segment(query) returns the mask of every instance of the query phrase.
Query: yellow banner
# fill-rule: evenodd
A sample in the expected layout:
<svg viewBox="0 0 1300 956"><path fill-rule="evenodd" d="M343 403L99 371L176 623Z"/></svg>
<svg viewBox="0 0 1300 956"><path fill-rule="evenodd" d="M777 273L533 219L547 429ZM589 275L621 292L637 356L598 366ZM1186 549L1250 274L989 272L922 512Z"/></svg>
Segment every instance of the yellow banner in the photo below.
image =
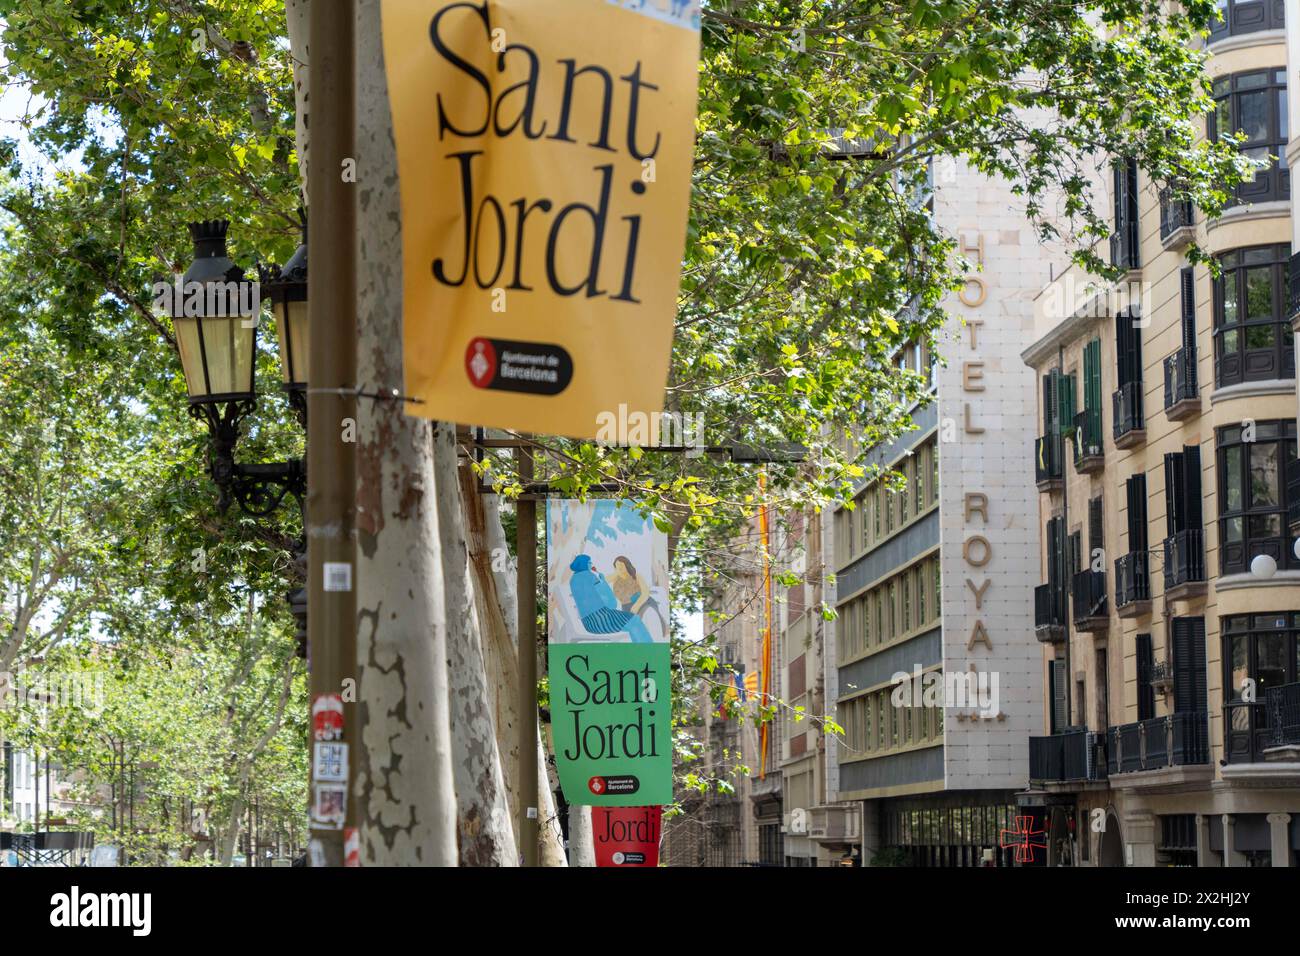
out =
<svg viewBox="0 0 1300 956"><path fill-rule="evenodd" d="M485 0L479 3L438 0L382 0L383 40L399 169L403 234L405 389L423 403L407 405L412 414L470 424L584 438L597 438L599 415L663 410L689 202L699 50L699 0Z"/></svg>

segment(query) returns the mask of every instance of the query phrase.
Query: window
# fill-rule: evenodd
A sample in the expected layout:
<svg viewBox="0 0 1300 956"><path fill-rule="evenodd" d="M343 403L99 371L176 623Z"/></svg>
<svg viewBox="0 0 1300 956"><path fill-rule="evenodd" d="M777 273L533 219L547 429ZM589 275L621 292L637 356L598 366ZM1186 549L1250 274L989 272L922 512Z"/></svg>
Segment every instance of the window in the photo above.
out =
<svg viewBox="0 0 1300 956"><path fill-rule="evenodd" d="M1117 159L1113 164L1114 231L1111 237L1111 264L1132 270L1140 267L1139 241L1140 237L1139 222L1139 197L1137 164L1135 159Z"/></svg>
<svg viewBox="0 0 1300 956"><path fill-rule="evenodd" d="M1214 282L1215 358L1216 385L1220 387L1250 381L1293 378L1295 374L1293 338L1286 320L1286 266L1290 253L1289 245L1280 244L1234 250L1220 257L1222 273Z"/></svg>
<svg viewBox="0 0 1300 956"><path fill-rule="evenodd" d="M905 633L912 629L910 589L911 573L909 572L902 576L901 583L902 617L902 628Z"/></svg>
<svg viewBox="0 0 1300 956"><path fill-rule="evenodd" d="M931 504L937 503L939 492L939 456L938 445L937 442L932 445L932 478L930 486Z"/></svg>
<svg viewBox="0 0 1300 956"><path fill-rule="evenodd" d="M923 625L929 621L926 605L926 581L928 574L928 570L923 563L916 571L917 611L918 623Z"/></svg>
<svg viewBox="0 0 1300 956"><path fill-rule="evenodd" d="M1284 6L1282 0L1217 0L1216 7L1222 19L1211 19L1209 37L1211 43L1230 36L1237 36L1263 30L1284 29Z"/></svg>
<svg viewBox="0 0 1300 956"><path fill-rule="evenodd" d="M903 460L900 470L903 475L904 481L900 496L900 526L906 523L909 517L909 489L912 484L915 467L914 457L910 457Z"/></svg>
<svg viewBox="0 0 1300 956"><path fill-rule="evenodd" d="M1181 452L1167 453L1164 457L1166 514L1166 537L1164 543L1164 580L1166 588L1205 580L1202 522L1201 458L1199 445L1184 446Z"/></svg>
<svg viewBox="0 0 1300 956"><path fill-rule="evenodd" d="M1266 689L1300 681L1300 612L1272 612L1228 616L1221 619L1224 664L1225 702L1241 701L1244 682L1247 678L1255 680L1256 701L1264 701Z"/></svg>
<svg viewBox="0 0 1300 956"><path fill-rule="evenodd" d="M1257 172L1254 179L1235 187L1236 204L1290 199L1289 172L1285 164L1285 151L1288 138L1286 70L1269 69L1234 74L1215 80L1213 87L1215 110L1208 120L1209 137L1216 141L1220 132L1243 132L1246 138L1240 148L1245 155L1256 160L1272 160L1267 166Z"/></svg>
<svg viewBox="0 0 1300 956"><path fill-rule="evenodd" d="M1218 438L1221 574L1247 572L1251 561L1257 554L1268 554L1276 560L1280 568L1300 568L1300 563L1289 544L1286 516L1288 497L1285 479L1287 466L1296 459L1296 424L1294 420L1255 422L1252 427L1232 426L1218 429Z"/></svg>
<svg viewBox="0 0 1300 956"><path fill-rule="evenodd" d="M1136 641L1137 690L1138 721L1148 720L1155 716L1155 690L1152 683L1154 664L1153 646L1150 634L1137 634Z"/></svg>
<svg viewBox="0 0 1300 956"><path fill-rule="evenodd" d="M927 503L924 485L927 468L927 459L929 452L929 446L924 444L918 451L915 460L915 467L914 472L915 476L914 515L920 515Z"/></svg>
<svg viewBox="0 0 1300 956"><path fill-rule="evenodd" d="M1172 663L1174 670L1174 712L1179 713L1206 713L1208 708L1205 637L1205 623L1203 617L1175 617L1172 621Z"/></svg>

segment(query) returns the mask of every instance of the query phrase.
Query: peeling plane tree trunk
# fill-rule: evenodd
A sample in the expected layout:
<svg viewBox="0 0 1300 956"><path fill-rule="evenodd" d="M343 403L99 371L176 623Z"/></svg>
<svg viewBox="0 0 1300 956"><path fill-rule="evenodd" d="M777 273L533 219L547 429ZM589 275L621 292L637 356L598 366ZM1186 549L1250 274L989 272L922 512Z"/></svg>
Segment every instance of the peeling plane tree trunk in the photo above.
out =
<svg viewBox="0 0 1300 956"><path fill-rule="evenodd" d="M569 805L569 832L570 844L569 865L576 867L595 867L594 837L592 826L592 807L585 805L579 806Z"/></svg>
<svg viewBox="0 0 1300 956"><path fill-rule="evenodd" d="M453 768L458 808L459 855L462 866L517 866L519 860L502 771L474 595L457 477L458 457L454 424L440 422L435 429L435 476L440 492L437 502L446 610Z"/></svg>
<svg viewBox="0 0 1300 956"><path fill-rule="evenodd" d="M477 480L470 468L460 468L459 473L460 497L464 518L469 565L473 579L474 607L480 627L482 653L487 681L487 697L490 707L505 779L507 799L512 821L517 819L517 796L513 779L517 773L518 747L515 729L518 720L514 625L513 617L507 618L505 608L514 608L513 585L508 596L499 591L500 577L493 571L508 564L508 552L504 551L504 534L502 530L500 545L491 544L491 523L500 529L500 522L495 513L489 514L495 496L479 494Z"/></svg>
<svg viewBox="0 0 1300 956"><path fill-rule="evenodd" d="M358 404L357 438L358 630L358 711L364 758L355 781L362 863L382 865L457 865L456 806L451 758L445 613L430 422L407 416L399 401L362 400ZM402 299L400 210L395 156L381 38L379 0L357 0L356 40L358 239L358 383L368 391L388 391L402 387Z"/></svg>
<svg viewBox="0 0 1300 956"><path fill-rule="evenodd" d="M500 499L497 495L480 493L472 469L460 469L461 500L465 516L467 542L490 697L512 820L517 819L517 792L514 785L518 764L516 724L518 716L516 569L510 558L500 517ZM540 840L540 862L542 866L567 866L562 834L551 785L539 786ZM536 751L539 781L548 781L546 754L539 729Z"/></svg>

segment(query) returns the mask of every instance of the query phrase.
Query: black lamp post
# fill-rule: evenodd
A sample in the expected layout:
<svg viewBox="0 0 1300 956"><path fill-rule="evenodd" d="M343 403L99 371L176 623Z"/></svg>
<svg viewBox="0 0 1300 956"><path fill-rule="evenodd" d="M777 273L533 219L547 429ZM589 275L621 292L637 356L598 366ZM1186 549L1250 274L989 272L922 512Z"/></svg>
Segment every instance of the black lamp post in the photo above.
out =
<svg viewBox="0 0 1300 956"><path fill-rule="evenodd" d="M188 225L196 256L172 297L170 311L186 381L191 415L207 424L210 433L209 472L219 491L219 509L224 513L234 501L245 514L256 517L270 516L289 494L297 500L305 525L306 469L302 458L282 462L245 464L234 460L242 420L255 408L256 337L260 308L259 285L246 279L244 271L229 258L226 247L227 220L212 220ZM291 403L304 427L306 414L307 300L307 266L305 241L284 268L265 274L278 324L285 385ZM300 587L287 596L298 625L299 656L306 656L306 592ZM296 569L305 580L305 546L301 539L294 553Z"/></svg>

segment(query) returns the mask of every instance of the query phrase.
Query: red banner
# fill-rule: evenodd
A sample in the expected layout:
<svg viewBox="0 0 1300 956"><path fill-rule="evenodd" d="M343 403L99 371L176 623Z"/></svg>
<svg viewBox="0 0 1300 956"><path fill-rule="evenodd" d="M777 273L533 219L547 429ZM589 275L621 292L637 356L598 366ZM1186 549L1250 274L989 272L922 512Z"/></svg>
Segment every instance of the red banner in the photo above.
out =
<svg viewBox="0 0 1300 956"><path fill-rule="evenodd" d="M632 807L616 807L592 806L592 817L596 862L599 867L654 867L658 865L662 806Z"/></svg>

